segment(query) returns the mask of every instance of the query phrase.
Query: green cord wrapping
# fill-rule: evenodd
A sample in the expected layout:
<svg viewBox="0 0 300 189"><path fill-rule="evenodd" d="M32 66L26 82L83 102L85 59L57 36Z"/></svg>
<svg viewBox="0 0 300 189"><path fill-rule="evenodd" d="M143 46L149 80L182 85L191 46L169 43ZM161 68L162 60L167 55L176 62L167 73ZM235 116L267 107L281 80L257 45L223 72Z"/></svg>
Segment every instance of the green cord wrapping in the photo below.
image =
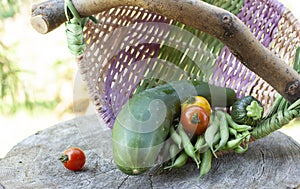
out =
<svg viewBox="0 0 300 189"><path fill-rule="evenodd" d="M274 115L279 111L284 110L286 110L290 104L287 100L285 100L282 96L278 94L272 106L272 107L267 116L264 117L264 119L266 119L270 118Z"/></svg>
<svg viewBox="0 0 300 189"><path fill-rule="evenodd" d="M280 95L278 95L275 100L273 105L268 115L254 128L252 132L252 136L257 139L262 138L281 128L297 117L300 117L300 99L295 102L291 104L285 99ZM294 68L299 74L300 72L300 48L299 46L296 50L295 58L294 63Z"/></svg>
<svg viewBox="0 0 300 189"><path fill-rule="evenodd" d="M83 54L85 49L85 45L83 33L83 29L88 18L81 18L76 9L72 3L71 0L65 0L65 13L67 20L66 25L65 23L66 29L66 34L68 46L69 49L72 54L78 56ZM95 17L90 16L89 18L95 23L99 22L94 18Z"/></svg>
<svg viewBox="0 0 300 189"><path fill-rule="evenodd" d="M75 22L75 19L73 19L67 24L66 25L66 32L68 47L70 51L73 55L81 55L84 53L85 45L82 33L81 32L82 29L81 26L76 25L78 24L76 20Z"/></svg>
<svg viewBox="0 0 300 189"><path fill-rule="evenodd" d="M270 117L263 120L258 126L254 128L252 132L252 136L256 139L262 138L281 128L285 125L287 124L295 118L299 117L300 115L300 100L296 101L295 103L299 104L293 109L281 110L276 113Z"/></svg>

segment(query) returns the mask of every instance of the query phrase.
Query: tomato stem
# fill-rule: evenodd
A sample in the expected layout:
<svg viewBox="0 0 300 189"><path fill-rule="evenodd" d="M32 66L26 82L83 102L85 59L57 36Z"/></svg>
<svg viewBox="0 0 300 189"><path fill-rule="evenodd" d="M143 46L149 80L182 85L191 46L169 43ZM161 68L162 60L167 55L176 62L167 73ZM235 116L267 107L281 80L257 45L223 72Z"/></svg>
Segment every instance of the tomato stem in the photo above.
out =
<svg viewBox="0 0 300 189"><path fill-rule="evenodd" d="M65 154L63 154L59 159L62 163L66 163L69 159L67 155Z"/></svg>
<svg viewBox="0 0 300 189"><path fill-rule="evenodd" d="M263 107L256 101L252 101L251 104L246 107L247 115L248 117L252 117L254 120L258 120L261 119L261 118L263 114Z"/></svg>
<svg viewBox="0 0 300 189"><path fill-rule="evenodd" d="M187 100L188 105L189 104L192 104L196 102L196 98L193 96L189 96Z"/></svg>
<svg viewBox="0 0 300 189"><path fill-rule="evenodd" d="M201 121L197 112L192 116L192 118L191 122L194 124L199 124Z"/></svg>

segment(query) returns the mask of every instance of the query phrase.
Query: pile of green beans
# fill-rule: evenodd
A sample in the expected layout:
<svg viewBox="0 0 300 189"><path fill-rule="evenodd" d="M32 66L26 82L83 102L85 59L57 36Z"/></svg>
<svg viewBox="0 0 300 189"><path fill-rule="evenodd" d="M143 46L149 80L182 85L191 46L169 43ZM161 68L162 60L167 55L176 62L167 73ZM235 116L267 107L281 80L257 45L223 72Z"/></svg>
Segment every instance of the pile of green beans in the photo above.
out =
<svg viewBox="0 0 300 189"><path fill-rule="evenodd" d="M187 133L185 131L180 123L175 126L170 128L170 136L171 140L167 142L164 147L164 153L170 157L170 161L168 163L164 168L166 169L179 168L185 165L188 159L189 158L193 159L200 171L200 175L199 178L206 174L210 171L213 157L218 157L217 154L218 151L234 151L237 153L244 153L248 148L248 143L250 139L252 127L247 125L241 125L234 122L231 117L228 113L220 110L211 113L210 124L204 134L197 136L191 136Z"/></svg>

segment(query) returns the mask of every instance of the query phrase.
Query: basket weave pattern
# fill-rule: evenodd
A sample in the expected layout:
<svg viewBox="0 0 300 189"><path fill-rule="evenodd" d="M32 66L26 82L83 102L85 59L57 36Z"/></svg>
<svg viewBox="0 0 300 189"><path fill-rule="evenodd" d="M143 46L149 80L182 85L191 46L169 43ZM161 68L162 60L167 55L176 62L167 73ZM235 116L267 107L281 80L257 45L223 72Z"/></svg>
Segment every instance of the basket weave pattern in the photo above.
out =
<svg viewBox="0 0 300 189"><path fill-rule="evenodd" d="M107 124L111 128L118 113L123 105L134 93L164 82L186 79L190 80L199 79L209 82L214 85L230 87L236 91L239 97L250 95L257 97L267 109L271 106L277 93L271 86L253 72L248 69L218 40L200 31L196 31L185 25L138 7L123 6L99 13L98 16L99 24L88 22L84 30L85 41L87 45L84 56L79 59L79 68L87 84L91 96L95 103L97 110ZM275 0L257 0L233 1L207 1L207 2L228 10L233 13L247 25L260 42L289 64L293 64L296 47L300 45L300 25L293 15L282 4Z"/></svg>

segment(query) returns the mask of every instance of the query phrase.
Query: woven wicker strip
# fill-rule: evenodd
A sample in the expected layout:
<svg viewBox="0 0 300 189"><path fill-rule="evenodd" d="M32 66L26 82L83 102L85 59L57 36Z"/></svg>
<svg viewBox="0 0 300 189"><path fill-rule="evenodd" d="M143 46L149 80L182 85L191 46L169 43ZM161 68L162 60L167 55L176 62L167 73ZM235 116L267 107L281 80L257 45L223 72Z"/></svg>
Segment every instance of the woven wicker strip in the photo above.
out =
<svg viewBox="0 0 300 189"><path fill-rule="evenodd" d="M202 32L138 7L124 6L108 10L97 15L100 24L88 22L84 30L86 45L85 55L79 61L80 70L88 86L89 91L99 113L110 128L112 127L116 116L125 102L135 93L168 81L186 79L190 80L197 79L203 80L219 86L227 86L236 90L239 97L251 94L261 100L267 110L274 100L277 93L271 86L240 63L220 41ZM242 1L238 0L232 1L223 0L207 1L207 2L228 10L235 14L246 24L261 43L273 51L280 57L292 64L295 50L299 43L299 24L290 12L280 3L275 0L248 0Z"/></svg>
<svg viewBox="0 0 300 189"><path fill-rule="evenodd" d="M260 100L269 103L263 103L267 109L268 109L274 99L275 95L273 88L254 73L248 69L233 55L232 55L227 47L224 47L217 61L218 63L215 69L215 73L212 80L213 84L221 86L226 86L232 88L236 90L239 97L250 95L254 96ZM248 26L253 33L257 38L264 46L269 47L269 45L274 39L276 32L278 28L278 23L282 16L284 10L284 6L276 1L246 0L243 7L237 16Z"/></svg>

